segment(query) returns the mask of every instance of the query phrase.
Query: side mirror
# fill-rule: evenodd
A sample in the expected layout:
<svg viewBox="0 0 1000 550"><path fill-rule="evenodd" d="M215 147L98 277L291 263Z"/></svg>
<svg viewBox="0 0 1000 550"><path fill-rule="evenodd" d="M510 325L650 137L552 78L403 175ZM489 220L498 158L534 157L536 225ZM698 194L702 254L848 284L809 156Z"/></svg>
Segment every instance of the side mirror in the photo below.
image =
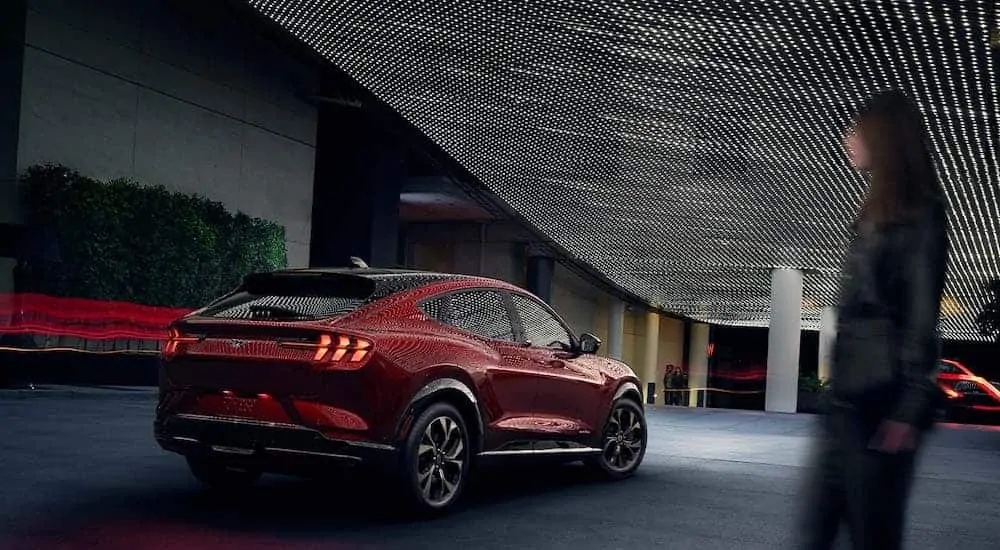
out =
<svg viewBox="0 0 1000 550"><path fill-rule="evenodd" d="M583 333L579 339L579 351L584 354L596 354L600 348L601 344L601 340L592 334L588 333Z"/></svg>

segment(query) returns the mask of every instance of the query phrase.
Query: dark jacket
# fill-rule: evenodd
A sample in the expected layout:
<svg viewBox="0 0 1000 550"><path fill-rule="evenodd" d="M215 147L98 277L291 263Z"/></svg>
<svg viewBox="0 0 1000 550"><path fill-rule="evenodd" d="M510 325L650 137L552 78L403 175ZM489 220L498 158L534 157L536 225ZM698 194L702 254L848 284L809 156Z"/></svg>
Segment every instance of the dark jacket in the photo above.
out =
<svg viewBox="0 0 1000 550"><path fill-rule="evenodd" d="M940 348L937 327L948 256L947 220L943 205L927 206L922 214L909 221L876 227L856 225L843 269L838 310L837 335L833 351L831 390L835 399L876 410L879 416L915 425L928 423L942 393L936 384Z"/></svg>

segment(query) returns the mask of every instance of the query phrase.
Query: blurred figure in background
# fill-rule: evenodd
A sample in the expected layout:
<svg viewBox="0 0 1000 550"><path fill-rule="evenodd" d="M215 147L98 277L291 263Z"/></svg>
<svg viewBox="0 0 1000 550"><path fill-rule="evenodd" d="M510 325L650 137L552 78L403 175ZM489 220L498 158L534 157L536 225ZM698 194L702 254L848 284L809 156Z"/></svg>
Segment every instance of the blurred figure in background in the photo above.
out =
<svg viewBox="0 0 1000 550"><path fill-rule="evenodd" d="M846 524L854 549L886 550L901 549L908 498L914 472L914 461L933 419L940 392L934 383L939 351L937 327L948 253L945 199L933 165L926 132L917 109L902 93L891 91L877 94L857 113L843 140L851 165L863 173L868 183L867 195L852 227L853 236L842 271L836 340L833 348L830 401L817 445L808 501L804 502L800 549L819 550L832 548L842 524Z"/></svg>
<svg viewBox="0 0 1000 550"><path fill-rule="evenodd" d="M663 381L664 393L664 405L673 405L675 400L674 395L674 383L676 378L675 373L675 367L671 364L666 364L664 371Z"/></svg>

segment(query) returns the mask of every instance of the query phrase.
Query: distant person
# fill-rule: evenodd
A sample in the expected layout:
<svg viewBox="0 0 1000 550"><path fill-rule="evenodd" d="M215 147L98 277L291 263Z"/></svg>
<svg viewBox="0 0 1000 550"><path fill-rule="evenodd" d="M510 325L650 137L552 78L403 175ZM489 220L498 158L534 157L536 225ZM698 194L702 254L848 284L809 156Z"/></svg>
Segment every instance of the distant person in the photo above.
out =
<svg viewBox="0 0 1000 550"><path fill-rule="evenodd" d="M939 391L934 382L938 351L937 325L948 257L945 199L932 162L927 135L916 108L903 94L893 91L876 94L857 114L844 139L849 161L868 181L866 196L852 227L853 235L842 270L837 334L833 349L829 411L823 418L809 500L801 508L804 512L802 550L832 549L842 523L846 523L854 549L891 550L902 548L907 503L914 473L914 460L931 425Z"/></svg>
<svg viewBox="0 0 1000 550"><path fill-rule="evenodd" d="M683 383L680 366L672 365L670 367L670 381L672 389L670 393L670 404L676 406L680 406L682 399Z"/></svg>
<svg viewBox="0 0 1000 550"><path fill-rule="evenodd" d="M675 392L674 389L676 378L674 365L668 364L665 368L663 377L664 397L664 404L669 406L674 404L674 396Z"/></svg>

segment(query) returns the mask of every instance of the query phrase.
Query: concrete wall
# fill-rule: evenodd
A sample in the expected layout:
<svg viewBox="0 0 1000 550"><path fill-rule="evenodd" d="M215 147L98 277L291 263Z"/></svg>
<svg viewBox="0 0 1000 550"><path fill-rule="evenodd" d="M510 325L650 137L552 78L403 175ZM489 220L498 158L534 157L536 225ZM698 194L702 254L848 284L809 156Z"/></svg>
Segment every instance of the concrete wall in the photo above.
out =
<svg viewBox="0 0 1000 550"><path fill-rule="evenodd" d="M666 364L681 366L683 359L683 348L684 330L683 321L671 318L661 318L659 329L659 338L658 357L657 361L658 369L656 374L658 387L662 385Z"/></svg>
<svg viewBox="0 0 1000 550"><path fill-rule="evenodd" d="M0 224L16 224L20 222L20 213L16 207L18 174L17 165L20 112L21 84L24 43L26 0L2 0L0 4L0 66ZM10 257L0 257L0 296L13 290L13 269L16 262ZM0 315L0 327L8 321L4 316ZM9 248L10 243L0 242L0 248Z"/></svg>
<svg viewBox="0 0 1000 550"><path fill-rule="evenodd" d="M554 270L551 305L556 309L577 334L585 332L596 334L597 326L603 321L605 336L607 332L608 300L606 294L578 276L561 264L557 264Z"/></svg>
<svg viewBox="0 0 1000 550"><path fill-rule="evenodd" d="M300 64L228 17L215 3L160 0L28 0L18 163L19 171L37 163L60 163L96 178L130 177L147 184L160 184L177 191L200 194L225 204L229 210L271 220L286 226L289 265L307 265L308 260L316 128L316 109L303 99L318 87L315 69Z"/></svg>

